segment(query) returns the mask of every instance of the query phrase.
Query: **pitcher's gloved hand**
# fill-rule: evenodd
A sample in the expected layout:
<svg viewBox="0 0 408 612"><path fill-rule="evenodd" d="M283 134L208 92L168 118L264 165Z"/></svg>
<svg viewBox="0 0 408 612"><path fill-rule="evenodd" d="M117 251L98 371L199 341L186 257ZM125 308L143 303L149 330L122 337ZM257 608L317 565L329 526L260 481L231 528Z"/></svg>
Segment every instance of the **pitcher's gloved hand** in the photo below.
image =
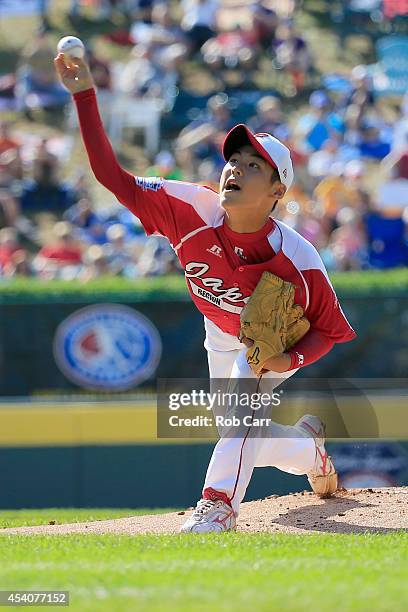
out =
<svg viewBox="0 0 408 612"><path fill-rule="evenodd" d="M294 304L295 286L292 284L269 272L264 272L258 284L248 302L241 313L240 341L248 340L254 341L247 352L247 361L254 373L258 376L268 369L267 364L271 359L283 354L287 348L291 347L303 337L311 325L303 315L303 309L299 306Z"/></svg>

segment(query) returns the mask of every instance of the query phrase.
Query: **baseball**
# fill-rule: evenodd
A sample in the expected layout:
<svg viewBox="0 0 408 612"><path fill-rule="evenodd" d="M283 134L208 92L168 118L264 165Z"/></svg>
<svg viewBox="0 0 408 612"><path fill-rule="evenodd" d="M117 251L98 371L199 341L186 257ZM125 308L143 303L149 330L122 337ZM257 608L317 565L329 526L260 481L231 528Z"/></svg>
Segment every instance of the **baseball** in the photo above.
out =
<svg viewBox="0 0 408 612"><path fill-rule="evenodd" d="M66 36L59 40L57 47L58 53L63 53L68 56L72 58L80 58L84 57L85 52L85 48L83 42L78 38L74 36Z"/></svg>

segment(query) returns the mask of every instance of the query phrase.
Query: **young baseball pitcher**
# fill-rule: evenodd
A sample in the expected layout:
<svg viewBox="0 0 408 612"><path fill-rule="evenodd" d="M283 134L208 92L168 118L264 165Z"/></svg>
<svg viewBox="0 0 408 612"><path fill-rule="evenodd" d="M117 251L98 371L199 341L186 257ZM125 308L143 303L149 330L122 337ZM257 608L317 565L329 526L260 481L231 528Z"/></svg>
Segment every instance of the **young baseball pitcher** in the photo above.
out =
<svg viewBox="0 0 408 612"><path fill-rule="evenodd" d="M237 125L226 136L222 152L226 162L220 178L219 194L209 188L186 182L132 176L120 166L104 131L99 113L94 85L86 62L59 54L55 60L55 67L62 82L73 95L77 109L82 136L92 169L98 181L113 193L120 202L139 218L147 234L163 235L169 240L184 269L188 288L195 304L204 317L210 379L250 379L280 382L328 353L335 344L353 340L355 333L344 316L322 262L315 248L297 232L270 216L276 205L291 186L293 174L290 150L270 134L252 134L245 125ZM184 532L209 532L235 529L240 505L254 469L258 466L273 466L293 474L306 474L316 495L327 496L337 489L337 475L333 464L325 449L325 427L318 417L306 414L293 427L271 424L267 436L250 436L251 425L243 436L221 436L215 448L208 468L201 499L182 528Z"/></svg>

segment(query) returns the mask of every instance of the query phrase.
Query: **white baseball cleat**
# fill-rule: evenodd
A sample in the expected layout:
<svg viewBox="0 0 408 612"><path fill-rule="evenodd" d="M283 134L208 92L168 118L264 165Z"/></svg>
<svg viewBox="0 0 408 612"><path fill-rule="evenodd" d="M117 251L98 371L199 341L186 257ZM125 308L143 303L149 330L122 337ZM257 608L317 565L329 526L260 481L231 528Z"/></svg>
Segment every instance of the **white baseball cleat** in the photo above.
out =
<svg viewBox="0 0 408 612"><path fill-rule="evenodd" d="M236 529L236 516L231 506L219 499L216 500L200 499L193 513L180 529L181 532L185 533L189 532L200 533L221 532Z"/></svg>
<svg viewBox="0 0 408 612"><path fill-rule="evenodd" d="M332 461L325 448L325 425L319 418L313 415L303 415L294 426L302 429L315 439L316 451L316 456L315 463L311 471L307 473L308 480L315 494L322 498L330 497L338 488L338 476Z"/></svg>

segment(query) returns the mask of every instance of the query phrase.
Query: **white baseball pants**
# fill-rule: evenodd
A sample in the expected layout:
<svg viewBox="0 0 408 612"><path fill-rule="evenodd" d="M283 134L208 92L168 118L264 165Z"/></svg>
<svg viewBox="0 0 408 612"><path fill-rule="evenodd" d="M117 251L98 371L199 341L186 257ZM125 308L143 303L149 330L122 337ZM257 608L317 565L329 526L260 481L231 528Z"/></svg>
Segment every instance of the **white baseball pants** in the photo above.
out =
<svg viewBox="0 0 408 612"><path fill-rule="evenodd" d="M314 440L302 430L272 422L267 431L267 436L259 437L248 435L244 437L221 437L215 447L207 471L204 487L223 492L229 497L234 511L238 514L240 504L243 498L255 467L272 466L289 473L301 475L310 471L314 464L316 451ZM257 379L245 360L246 348L235 338L223 332L209 320L205 318L206 335L205 346L208 356L210 379ZM267 379L268 391L275 387L270 379L276 379L276 387L286 378L294 374L297 370L282 373L267 372L261 379Z"/></svg>

